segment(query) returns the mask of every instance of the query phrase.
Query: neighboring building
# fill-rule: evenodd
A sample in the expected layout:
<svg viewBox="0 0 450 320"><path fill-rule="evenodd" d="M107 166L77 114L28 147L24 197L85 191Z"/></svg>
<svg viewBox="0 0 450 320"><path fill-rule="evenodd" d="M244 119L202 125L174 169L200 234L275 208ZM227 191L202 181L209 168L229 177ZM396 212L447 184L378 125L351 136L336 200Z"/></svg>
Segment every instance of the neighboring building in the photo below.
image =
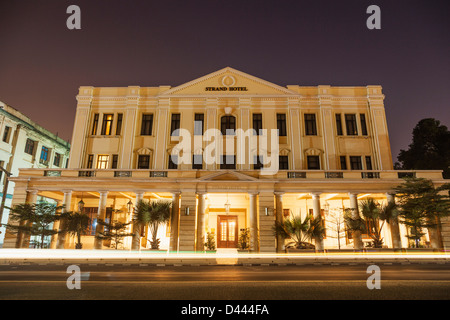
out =
<svg viewBox="0 0 450 320"><path fill-rule="evenodd" d="M160 230L161 248L184 251L203 250L206 234L212 233L219 248L235 248L241 229L250 228L251 250L262 252L283 251L284 243L273 236L272 225L290 215L322 215L327 229L325 240L315 243L318 248L338 248L333 216L342 215L343 208L356 208L359 199L374 198L381 202L393 199L392 192L406 174L429 178L437 185L445 183L441 171L394 171L381 86L342 87L293 85L282 87L231 68L225 68L179 86L105 88L101 87L80 87L68 169L23 169L15 179L16 187L13 202L35 201L36 195L53 198L74 211L81 200L86 204L84 210L94 219L88 234L83 240L83 248L107 248L109 244L95 241L96 219L132 221L132 206L140 199L166 199L173 202L173 210L170 224ZM406 228L393 224L383 229L383 238L387 247L407 247ZM449 246L450 239L427 234L423 242L432 246ZM53 248L74 248L73 238L59 237ZM9 235L4 243L10 247L28 246L26 241L18 241L14 235ZM341 247L353 248L353 236L347 232L342 235ZM141 248L148 248L148 230L142 230ZM241 145L239 129L246 133L255 129ZM125 243L125 248L138 249L129 238ZM370 241L369 235L362 235L362 242ZM267 172L263 170L275 164L275 170ZM267 137L261 129L268 129ZM449 229L446 221L442 229ZM278 130L274 137L271 130Z"/></svg>
<svg viewBox="0 0 450 320"><path fill-rule="evenodd" d="M70 149L70 144L61 138L42 127L12 107L0 101L0 166L12 174L12 177L18 177L20 168L38 168L42 169L53 168L67 168ZM14 183L12 180L9 184L5 201L5 206L2 218L2 223L8 223L9 210L6 207L10 207L14 189ZM0 192L2 192L6 177L5 173L1 172L1 181ZM5 228L1 227L0 246L2 245L5 234Z"/></svg>

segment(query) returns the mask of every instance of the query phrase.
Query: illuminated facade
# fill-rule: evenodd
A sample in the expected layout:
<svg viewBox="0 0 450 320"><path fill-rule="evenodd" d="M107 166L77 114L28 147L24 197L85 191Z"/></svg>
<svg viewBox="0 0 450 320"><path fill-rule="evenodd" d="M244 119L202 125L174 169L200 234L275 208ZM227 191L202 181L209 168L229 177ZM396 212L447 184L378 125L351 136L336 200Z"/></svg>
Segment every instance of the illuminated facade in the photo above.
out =
<svg viewBox="0 0 450 320"><path fill-rule="evenodd" d="M371 240L366 234L357 239L347 232L337 235L336 226L344 208L357 208L359 200L373 198L380 202L394 199L392 192L406 174L429 178L437 185L445 182L440 171L425 171L405 172L393 170L382 86L343 87L290 85L283 87L230 68L226 68L178 86L104 88L100 87L80 87L68 170L23 169L15 180L16 188L13 203L32 202L39 195L54 199L74 211L80 199L86 204L84 209L94 219L90 234L83 238L83 248L109 248L109 243L94 241L96 218L123 221L132 221L131 205L142 199L167 199L172 201L172 216L169 224L160 229L161 248L178 251L202 251L207 233L213 234L217 248L235 248L242 229L249 229L251 250L258 252L283 252L285 243L273 235L273 224L293 215L322 217L326 228L326 238L315 243L316 248L353 248ZM382 228L385 247L407 247L406 229L401 225L394 223ZM447 246L447 238L431 232L424 237L424 243L436 247ZM149 248L148 230L142 230L139 247L134 246L131 237L125 242L124 248L140 249ZM52 242L53 248L74 248L74 240L68 237L60 237ZM27 247L27 241L8 234L4 247ZM238 129L247 134L244 145L239 143ZM448 222L442 221L443 235L448 228ZM275 170L264 173L264 168L275 165ZM178 148L181 142L190 147L182 151ZM187 139L182 132L189 132Z"/></svg>

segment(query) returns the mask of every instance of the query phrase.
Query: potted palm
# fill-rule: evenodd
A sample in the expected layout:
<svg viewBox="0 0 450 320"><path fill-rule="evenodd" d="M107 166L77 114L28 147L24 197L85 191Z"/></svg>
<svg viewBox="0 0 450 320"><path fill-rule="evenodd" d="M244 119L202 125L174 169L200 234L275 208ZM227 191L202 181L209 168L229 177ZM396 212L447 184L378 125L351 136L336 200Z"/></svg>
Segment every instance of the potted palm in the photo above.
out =
<svg viewBox="0 0 450 320"><path fill-rule="evenodd" d="M275 235L279 235L284 239L289 239L293 241L286 244L286 252L315 252L316 247L312 242L313 239L319 239L323 238L325 230L320 219L313 219L312 215L308 215L302 220L300 216L293 216L281 222L276 221L276 222L273 228Z"/></svg>
<svg viewBox="0 0 450 320"><path fill-rule="evenodd" d="M208 232L206 238L205 246L207 250L207 251L211 252L215 252L216 248L215 237L213 233Z"/></svg>
<svg viewBox="0 0 450 320"><path fill-rule="evenodd" d="M66 212L62 215L65 220L64 227L64 231L77 238L77 242L75 246L75 249L82 249L81 236L86 234L86 230L87 231L91 222L89 215L81 212Z"/></svg>
<svg viewBox="0 0 450 320"><path fill-rule="evenodd" d="M148 218L148 223L151 235L151 239L150 243L151 245L151 249L155 250L159 250L160 241L157 237L157 233L160 226L166 223L170 220L172 202L168 201L159 200L150 203L149 208L150 212Z"/></svg>

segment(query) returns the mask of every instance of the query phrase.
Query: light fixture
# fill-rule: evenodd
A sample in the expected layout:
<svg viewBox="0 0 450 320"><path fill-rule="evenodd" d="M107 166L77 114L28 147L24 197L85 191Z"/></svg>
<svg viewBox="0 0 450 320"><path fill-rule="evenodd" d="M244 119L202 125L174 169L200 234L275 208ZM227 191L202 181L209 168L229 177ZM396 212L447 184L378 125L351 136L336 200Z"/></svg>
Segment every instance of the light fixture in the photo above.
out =
<svg viewBox="0 0 450 320"><path fill-rule="evenodd" d="M132 199L130 199L127 204L127 207L128 213L132 213L131 212L133 208L133 204L131 200Z"/></svg>
<svg viewBox="0 0 450 320"><path fill-rule="evenodd" d="M190 209L191 208L187 207L185 209L185 215L189 215Z"/></svg>
<svg viewBox="0 0 450 320"><path fill-rule="evenodd" d="M83 192L81 198L81 199L78 203L78 209L80 213L82 213L84 208L85 202L84 204L83 197Z"/></svg>
<svg viewBox="0 0 450 320"><path fill-rule="evenodd" d="M230 210L231 204L229 203L228 196L228 192L227 194L227 200L225 204L224 203L225 211L227 214L231 211Z"/></svg>
<svg viewBox="0 0 450 320"><path fill-rule="evenodd" d="M265 215L268 216L269 214L269 212L268 207L265 207Z"/></svg>

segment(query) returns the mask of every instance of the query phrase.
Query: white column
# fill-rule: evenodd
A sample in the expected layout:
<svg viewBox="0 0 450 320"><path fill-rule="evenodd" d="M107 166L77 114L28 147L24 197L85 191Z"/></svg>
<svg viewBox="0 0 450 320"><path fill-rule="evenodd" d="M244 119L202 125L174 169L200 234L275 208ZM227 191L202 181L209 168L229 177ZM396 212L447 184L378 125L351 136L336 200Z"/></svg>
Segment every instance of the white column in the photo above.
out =
<svg viewBox="0 0 450 320"><path fill-rule="evenodd" d="M180 192L177 192L172 194L172 207L170 233L170 248L173 252L178 250L179 228L179 224L180 206L179 208L180 200Z"/></svg>
<svg viewBox="0 0 450 320"><path fill-rule="evenodd" d="M204 249L205 237L205 221L206 199L206 193L197 193L198 195L198 200L197 221L197 234L196 251L203 251Z"/></svg>
<svg viewBox="0 0 450 320"><path fill-rule="evenodd" d="M106 208L108 191L100 191L99 194L100 194L98 210L97 218L96 235L96 236L100 234L100 232L103 232L104 228L104 227L97 222L100 220L104 221L106 216ZM102 243L103 241L96 238L94 242L94 249L102 249Z"/></svg>
<svg viewBox="0 0 450 320"><path fill-rule="evenodd" d="M277 223L283 223L283 210L282 197L284 193L280 192L275 192L275 196L276 214L276 219ZM277 235L277 237L276 241L277 245L276 248L277 252L283 252L285 248L284 243L284 239L279 235Z"/></svg>
<svg viewBox="0 0 450 320"><path fill-rule="evenodd" d="M63 203L64 209L63 207L62 212L65 212L70 211L71 205L72 191L70 190L66 190L62 192L64 192ZM65 247L66 240L67 234L61 233L59 233L56 246L57 249L64 249ZM65 228L65 222L63 218L60 222L59 226L59 230L60 232L64 230Z"/></svg>
<svg viewBox="0 0 450 320"><path fill-rule="evenodd" d="M350 208L353 209L352 212L352 218L355 219L359 219L360 217L358 207L357 197L357 193L349 193L350 203ZM363 249L363 245L361 231L355 231L352 233L354 249L358 250L362 250Z"/></svg>
<svg viewBox="0 0 450 320"><path fill-rule="evenodd" d="M320 195L320 193L314 193L312 194L313 204L313 215L314 219L322 219L321 214ZM319 251L323 251L324 249L323 238L321 237L315 237L315 249Z"/></svg>
<svg viewBox="0 0 450 320"><path fill-rule="evenodd" d="M139 250L140 248L140 235L141 229L139 225L134 222L135 215L134 214L134 207L131 214L132 216L131 218L133 222L132 226L132 235L133 233L132 240L132 250ZM137 206L138 202L142 201L143 199L144 192L135 192L135 206Z"/></svg>
<svg viewBox="0 0 450 320"><path fill-rule="evenodd" d="M250 250L256 252L260 251L259 250L258 245L258 222L257 201L258 193L249 193L249 215L250 237Z"/></svg>

